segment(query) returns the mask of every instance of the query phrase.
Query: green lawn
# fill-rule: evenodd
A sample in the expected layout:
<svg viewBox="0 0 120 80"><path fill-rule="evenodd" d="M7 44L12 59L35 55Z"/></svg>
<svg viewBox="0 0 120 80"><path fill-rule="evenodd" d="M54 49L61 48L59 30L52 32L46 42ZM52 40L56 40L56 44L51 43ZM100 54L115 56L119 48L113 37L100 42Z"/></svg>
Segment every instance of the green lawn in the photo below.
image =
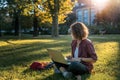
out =
<svg viewBox="0 0 120 80"><path fill-rule="evenodd" d="M60 74L54 74L53 69L41 71L34 71L29 69L30 64L35 61L50 61L49 55L48 54L46 50L46 48L52 48L57 50L61 50L64 55L65 56L69 54L71 50L70 49L71 37L67 35L65 36L61 36L58 38L54 38L54 39L48 36L41 36L37 38L33 38L30 36L24 37L21 39L19 39L19 40L14 37L4 37L0 38L0 80L66 80L68 79L64 79ZM98 60L94 65L94 72L90 75L86 75L82 76L82 79L85 80L120 80L120 35L95 35L89 37L93 42L98 56ZM73 80L75 79L70 79Z"/></svg>

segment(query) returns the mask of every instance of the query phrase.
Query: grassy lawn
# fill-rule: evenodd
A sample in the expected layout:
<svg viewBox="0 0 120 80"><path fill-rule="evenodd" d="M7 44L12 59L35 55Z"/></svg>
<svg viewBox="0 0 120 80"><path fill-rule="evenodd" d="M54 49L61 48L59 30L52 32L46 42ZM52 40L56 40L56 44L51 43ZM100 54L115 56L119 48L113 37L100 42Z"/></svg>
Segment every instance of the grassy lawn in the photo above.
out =
<svg viewBox="0 0 120 80"><path fill-rule="evenodd" d="M64 55L65 56L69 54L71 50L70 49L71 37L67 35L65 36L61 36L58 38L54 38L54 39L48 36L41 36L37 38L32 38L31 36L25 37L24 37L21 39L17 39L14 37L6 37L0 38L0 80L66 80L59 74L54 74L53 69L41 71L34 71L29 69L30 64L35 61L50 61L49 55L48 54L46 50L46 48L53 48L57 50L61 50ZM93 41L98 57L98 61L93 65L95 66L94 71L91 75L86 75L82 76L82 79L85 80L120 80L120 35L95 35L88 37ZM75 79L70 79L73 80Z"/></svg>

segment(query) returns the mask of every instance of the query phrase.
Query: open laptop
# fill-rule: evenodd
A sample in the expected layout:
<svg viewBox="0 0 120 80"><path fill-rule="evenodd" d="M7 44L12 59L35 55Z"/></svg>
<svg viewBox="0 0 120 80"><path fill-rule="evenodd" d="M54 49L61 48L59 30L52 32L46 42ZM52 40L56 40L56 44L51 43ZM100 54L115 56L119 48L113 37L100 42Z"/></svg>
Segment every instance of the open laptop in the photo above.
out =
<svg viewBox="0 0 120 80"><path fill-rule="evenodd" d="M64 64L69 65L70 63L70 61L67 61L62 54L61 51L54 50L50 49L47 49L48 53L53 61Z"/></svg>

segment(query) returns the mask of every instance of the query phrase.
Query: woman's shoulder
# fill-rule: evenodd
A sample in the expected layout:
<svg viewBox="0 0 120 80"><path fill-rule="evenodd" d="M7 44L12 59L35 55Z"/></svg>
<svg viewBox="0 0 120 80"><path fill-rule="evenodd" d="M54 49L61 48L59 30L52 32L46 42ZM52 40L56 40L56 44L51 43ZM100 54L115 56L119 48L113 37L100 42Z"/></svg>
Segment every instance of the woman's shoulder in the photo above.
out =
<svg viewBox="0 0 120 80"><path fill-rule="evenodd" d="M78 41L76 40L72 40L72 43L70 44L74 44Z"/></svg>
<svg viewBox="0 0 120 80"><path fill-rule="evenodd" d="M82 40L81 44L82 42L85 46L85 43L87 45L92 44L92 41L91 40L87 38L87 39ZM76 44L77 42L77 40L72 40L72 43L70 44Z"/></svg>
<svg viewBox="0 0 120 80"><path fill-rule="evenodd" d="M92 44L92 41L91 40L87 38L88 39L83 40L83 43L86 44Z"/></svg>

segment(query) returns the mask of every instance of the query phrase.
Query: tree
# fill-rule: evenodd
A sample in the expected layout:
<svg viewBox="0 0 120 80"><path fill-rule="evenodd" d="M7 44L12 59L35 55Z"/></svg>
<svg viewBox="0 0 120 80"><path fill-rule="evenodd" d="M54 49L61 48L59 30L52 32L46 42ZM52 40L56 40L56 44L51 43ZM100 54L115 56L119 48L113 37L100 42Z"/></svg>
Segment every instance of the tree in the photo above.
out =
<svg viewBox="0 0 120 80"><path fill-rule="evenodd" d="M76 14L74 13L69 13L65 19L66 21L67 26L69 26L77 20Z"/></svg>
<svg viewBox="0 0 120 80"><path fill-rule="evenodd" d="M0 13L0 20L1 18L0 23L0 38L2 35L2 17Z"/></svg>
<svg viewBox="0 0 120 80"><path fill-rule="evenodd" d="M70 12L72 8L71 6L73 5L71 4L70 0L6 0L8 1L9 9L9 14L10 12L12 19L13 17L13 22L15 31L15 35L19 36L21 31L20 32L22 19L21 17L22 15L29 16L30 16L32 12L33 21L33 25L34 31L33 36L37 36L38 34L38 29L40 26L40 24L45 23L47 22L52 23L52 37L58 37L59 34L58 23L63 22L65 22L64 18L66 17L66 14ZM69 6L66 6L67 5Z"/></svg>
<svg viewBox="0 0 120 80"><path fill-rule="evenodd" d="M44 19L43 17L45 16L40 14L43 14L42 10L43 12L43 8L41 6L42 1L40 0L29 0L29 4L27 6L29 7L25 8L25 9L27 13L30 13L26 15L29 16L30 14L33 16L30 16L34 19L32 20L33 22L32 26L33 28L33 36L35 37L39 35L39 27L40 27L39 23L41 23L41 19ZM44 21L45 20L43 20L43 21Z"/></svg>
<svg viewBox="0 0 120 80"><path fill-rule="evenodd" d="M4 18L4 16L7 16L5 15L6 11L6 5L5 7L6 3L7 2L2 2L4 3L0 3L0 38L2 35L2 29Z"/></svg>
<svg viewBox="0 0 120 80"><path fill-rule="evenodd" d="M40 3L43 1L33 0L8 0L9 9L9 13L12 15L13 21L14 22L12 22L14 27L15 33L16 36L20 36L21 34L21 27L24 28L21 26L26 26L24 25L22 24L24 23L25 24L26 21L26 24L30 21L31 22L31 17L33 22L32 23L32 25L30 22L31 26L32 28L33 26L33 34L34 38L36 36L38 36L38 32L39 24L40 20L42 19L44 15L41 16L40 14L42 10L38 7L38 6L42 5L38 3ZM26 17L30 19L30 20L26 20Z"/></svg>
<svg viewBox="0 0 120 80"><path fill-rule="evenodd" d="M71 11L72 7L71 1L69 0L46 0L46 1L43 5L46 12L50 12L49 13L52 19L52 37L58 37L59 36L59 32L58 25L59 27L58 23L59 25L59 20L60 18L65 16L65 15Z"/></svg>
<svg viewBox="0 0 120 80"><path fill-rule="evenodd" d="M38 0L30 0L30 2L31 2L29 6L32 6L31 10L33 15L32 17L33 19L33 26L32 24L33 30L33 37L35 37L39 35L39 33L38 28L39 28L38 24L38 20L37 15L38 11L37 10L38 6L37 2L38 4Z"/></svg>
<svg viewBox="0 0 120 80"><path fill-rule="evenodd" d="M3 18L2 15L3 14L0 14L0 37L2 36L2 19L3 21L2 17ZM4 13L2 11L2 7L0 10L0 13L2 13Z"/></svg>
<svg viewBox="0 0 120 80"><path fill-rule="evenodd" d="M13 23L15 34L14 32L15 36L21 36L21 24L20 20L21 22L21 17L20 17L24 9L26 8L29 1L30 0L7 0L8 4L9 11L8 11L10 15L13 19L13 20L12 24Z"/></svg>

